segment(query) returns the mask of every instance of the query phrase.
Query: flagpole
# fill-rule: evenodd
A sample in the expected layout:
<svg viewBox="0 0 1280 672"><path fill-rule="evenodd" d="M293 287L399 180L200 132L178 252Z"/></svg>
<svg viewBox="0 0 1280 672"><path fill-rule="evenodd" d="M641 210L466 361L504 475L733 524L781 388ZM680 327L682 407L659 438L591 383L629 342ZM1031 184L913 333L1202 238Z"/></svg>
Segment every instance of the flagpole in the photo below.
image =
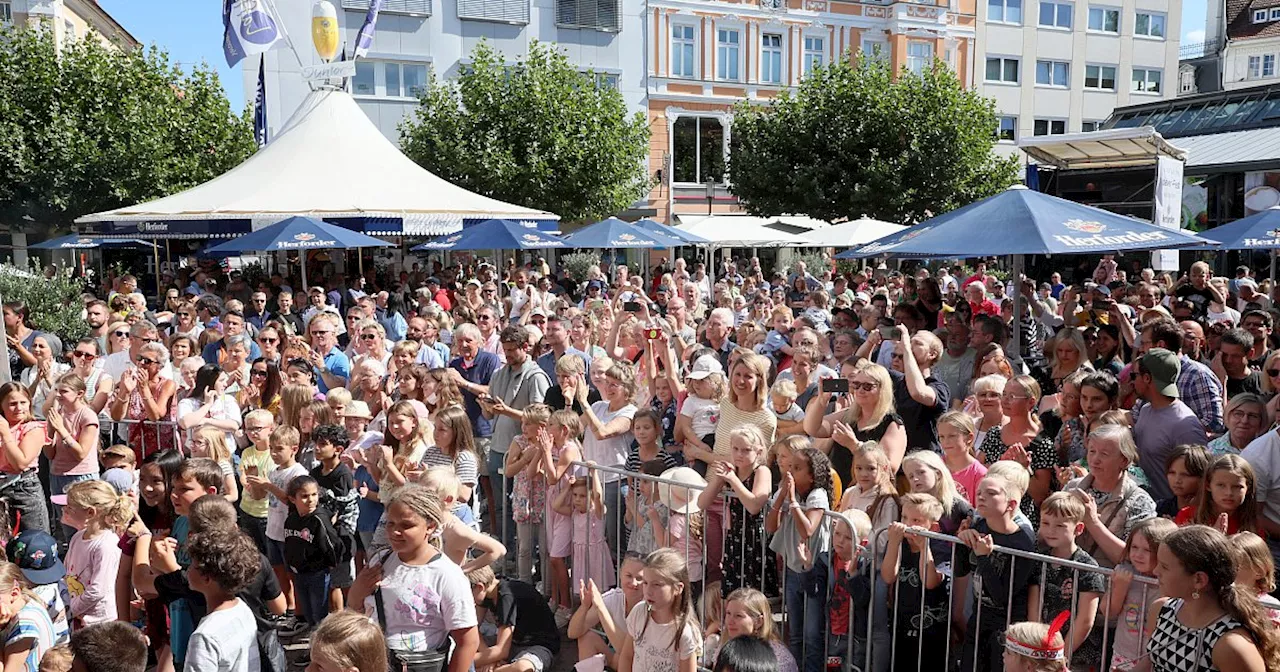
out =
<svg viewBox="0 0 1280 672"><path fill-rule="evenodd" d="M288 32L284 22L274 0L264 0L265 4L269 5L273 16L275 17L282 36L294 55L300 69L305 66Z"/></svg>

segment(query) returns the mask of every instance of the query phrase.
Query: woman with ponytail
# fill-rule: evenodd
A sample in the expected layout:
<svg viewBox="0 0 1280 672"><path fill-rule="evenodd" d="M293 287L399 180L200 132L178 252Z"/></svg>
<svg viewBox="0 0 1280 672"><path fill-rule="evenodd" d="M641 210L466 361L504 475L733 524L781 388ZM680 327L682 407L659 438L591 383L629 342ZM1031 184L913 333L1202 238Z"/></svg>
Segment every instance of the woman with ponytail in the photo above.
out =
<svg viewBox="0 0 1280 672"><path fill-rule="evenodd" d="M1160 593L1168 598L1154 616L1154 631L1147 645L1152 671L1157 672L1261 672L1280 669L1280 634L1273 628L1252 587L1234 585L1236 571L1228 538L1216 529L1193 524L1170 533L1158 549L1155 574L1159 581Z"/></svg>

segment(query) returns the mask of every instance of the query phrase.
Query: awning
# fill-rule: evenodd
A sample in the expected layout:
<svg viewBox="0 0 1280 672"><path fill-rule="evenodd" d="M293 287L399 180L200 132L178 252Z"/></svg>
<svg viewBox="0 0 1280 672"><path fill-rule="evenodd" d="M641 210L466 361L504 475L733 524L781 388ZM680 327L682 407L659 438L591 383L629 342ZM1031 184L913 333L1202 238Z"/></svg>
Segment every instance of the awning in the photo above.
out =
<svg viewBox="0 0 1280 672"><path fill-rule="evenodd" d="M808 230L800 220L805 220L809 223L826 223L808 218L776 217L757 217L746 215L724 215L704 216L680 215L679 229L704 238L717 247L802 247L806 241L799 236L767 225L780 223L794 227L799 231Z"/></svg>
<svg viewBox="0 0 1280 672"><path fill-rule="evenodd" d="M1280 127L1271 127L1177 138L1176 142L1188 152L1186 167L1188 173L1196 172L1197 169L1237 167L1242 170L1277 167L1280 163Z"/></svg>
<svg viewBox="0 0 1280 672"><path fill-rule="evenodd" d="M1152 126L1133 128L1120 128L1063 135L1037 136L1020 140L1017 145L1038 163L1053 166L1060 169L1092 169L1133 167L1153 164L1156 157L1162 155L1184 160L1188 159L1188 151L1182 148L1185 139L1178 139L1179 146L1174 146L1164 139Z"/></svg>

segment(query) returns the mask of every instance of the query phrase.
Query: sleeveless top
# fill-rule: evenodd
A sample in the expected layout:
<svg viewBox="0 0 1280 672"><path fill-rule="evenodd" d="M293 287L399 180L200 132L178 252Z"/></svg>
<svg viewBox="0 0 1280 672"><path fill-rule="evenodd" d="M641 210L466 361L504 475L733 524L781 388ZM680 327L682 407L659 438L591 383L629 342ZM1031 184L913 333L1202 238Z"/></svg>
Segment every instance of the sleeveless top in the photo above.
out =
<svg viewBox="0 0 1280 672"><path fill-rule="evenodd" d="M1226 614L1202 628L1189 628L1178 621L1177 616L1184 601L1180 599L1171 599L1161 610L1153 633L1147 644L1154 672L1218 672L1212 661L1212 652L1218 640L1227 632L1244 627L1242 623Z"/></svg>
<svg viewBox="0 0 1280 672"><path fill-rule="evenodd" d="M849 484L853 483L852 471L853 467L853 453L847 447L833 442L830 457L832 467L843 484ZM893 411L884 416L878 424L872 427L863 429L853 425L854 435L861 442L872 441L879 442L893 424L903 425L902 418ZM848 422L847 413L842 421Z"/></svg>

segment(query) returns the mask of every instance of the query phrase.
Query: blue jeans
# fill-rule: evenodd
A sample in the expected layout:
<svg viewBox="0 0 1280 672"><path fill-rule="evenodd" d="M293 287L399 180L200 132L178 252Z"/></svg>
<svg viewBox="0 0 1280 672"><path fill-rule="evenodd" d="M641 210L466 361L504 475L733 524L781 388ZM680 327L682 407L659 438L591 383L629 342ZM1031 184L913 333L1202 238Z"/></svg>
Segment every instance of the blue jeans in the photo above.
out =
<svg viewBox="0 0 1280 672"><path fill-rule="evenodd" d="M785 606L787 613L789 633L789 647L802 672L824 672L826 661L825 652L827 584L827 572L820 567L800 573L787 569L785 579Z"/></svg>
<svg viewBox="0 0 1280 672"><path fill-rule="evenodd" d="M88 480L97 480L100 474L96 473L77 475L50 475L50 495L65 494L68 488L76 483ZM55 536L57 534L60 549L65 549L70 540L77 532L75 528L61 523L62 506L53 503L53 515L58 524L54 529Z"/></svg>
<svg viewBox="0 0 1280 672"><path fill-rule="evenodd" d="M326 570L296 573L293 578L296 604L302 609L306 622L312 625L318 625L328 613L328 600L330 584L330 573Z"/></svg>
<svg viewBox="0 0 1280 672"><path fill-rule="evenodd" d="M502 542L508 550L506 558L514 560L515 554L511 551L518 548L516 525L512 517L511 502L513 487L513 479L502 475L506 454L491 449L487 456L489 478L497 501L497 511L489 512L490 518L493 522Z"/></svg>

